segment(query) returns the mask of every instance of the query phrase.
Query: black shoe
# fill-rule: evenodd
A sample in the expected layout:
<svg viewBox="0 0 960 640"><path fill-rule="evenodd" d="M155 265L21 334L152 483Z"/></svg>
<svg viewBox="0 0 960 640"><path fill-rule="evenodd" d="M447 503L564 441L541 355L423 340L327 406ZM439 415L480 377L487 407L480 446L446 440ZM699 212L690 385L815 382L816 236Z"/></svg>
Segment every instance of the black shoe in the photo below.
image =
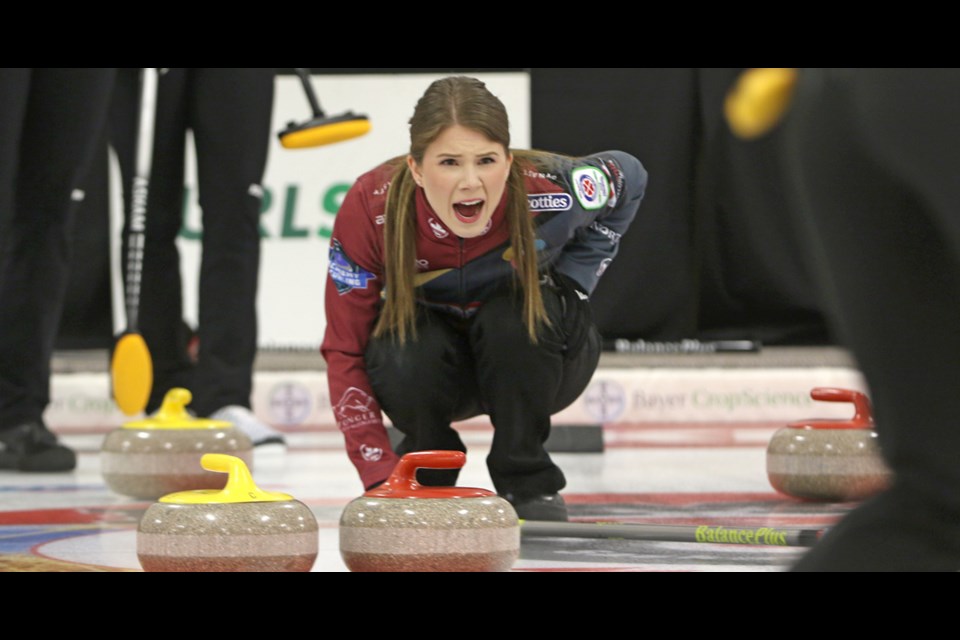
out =
<svg viewBox="0 0 960 640"><path fill-rule="evenodd" d="M510 494L502 496L513 505L519 519L534 521L568 521L568 512L563 498L558 494L551 494L528 497L517 497Z"/></svg>
<svg viewBox="0 0 960 640"><path fill-rule="evenodd" d="M40 421L34 421L11 428L0 430L0 469L10 469L28 472L55 472L70 471L76 468L76 455L73 450L59 443L56 436Z"/></svg>

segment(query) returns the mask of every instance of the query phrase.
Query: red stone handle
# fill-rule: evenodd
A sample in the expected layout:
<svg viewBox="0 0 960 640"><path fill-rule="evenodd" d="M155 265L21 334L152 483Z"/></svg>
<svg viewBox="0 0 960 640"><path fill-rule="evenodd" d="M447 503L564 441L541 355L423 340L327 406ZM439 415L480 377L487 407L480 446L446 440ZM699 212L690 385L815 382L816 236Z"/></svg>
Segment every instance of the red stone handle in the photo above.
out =
<svg viewBox="0 0 960 640"><path fill-rule="evenodd" d="M868 397L862 392L847 389L820 387L811 390L811 397L815 400L831 402L848 402L854 404L855 412L853 418L847 421L825 420L809 420L792 423L788 426L796 428L843 429L855 429L874 428L872 406Z"/></svg>
<svg viewBox="0 0 960 640"><path fill-rule="evenodd" d="M421 468L432 469L455 469L462 468L466 461L466 455L462 452L437 450L435 451L424 451L408 453L402 457L392 472L391 478L404 482L416 482L415 477L416 471Z"/></svg>
<svg viewBox="0 0 960 640"><path fill-rule="evenodd" d="M458 487L425 487L416 480L416 472L420 469L458 469L463 467L466 461L466 456L463 452L438 450L414 452L404 455L395 467L389 478L378 487L364 493L366 497L397 498L435 498L458 497L489 497L497 494L485 489Z"/></svg>

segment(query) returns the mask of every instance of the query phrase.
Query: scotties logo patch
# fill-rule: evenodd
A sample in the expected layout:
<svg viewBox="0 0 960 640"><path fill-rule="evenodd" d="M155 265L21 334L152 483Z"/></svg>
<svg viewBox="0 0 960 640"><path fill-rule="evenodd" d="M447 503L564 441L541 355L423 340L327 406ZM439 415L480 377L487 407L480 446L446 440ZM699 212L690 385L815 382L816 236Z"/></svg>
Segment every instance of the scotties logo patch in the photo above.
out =
<svg viewBox="0 0 960 640"><path fill-rule="evenodd" d="M571 209L572 205L572 198L569 194L563 193L541 193L537 194L528 194L528 201L531 212L556 211L566 211Z"/></svg>

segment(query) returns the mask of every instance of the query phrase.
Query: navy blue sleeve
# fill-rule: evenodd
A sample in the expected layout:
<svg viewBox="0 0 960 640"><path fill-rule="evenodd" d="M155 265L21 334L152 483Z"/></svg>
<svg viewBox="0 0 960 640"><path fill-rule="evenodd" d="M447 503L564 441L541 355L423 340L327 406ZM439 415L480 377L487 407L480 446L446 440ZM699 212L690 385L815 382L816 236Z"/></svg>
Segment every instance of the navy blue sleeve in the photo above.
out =
<svg viewBox="0 0 960 640"><path fill-rule="evenodd" d="M606 269L618 253L621 238L627 231L636 215L646 190L647 172L639 160L624 151L606 151L579 159L571 165L566 178L577 205L585 212L585 224L579 228L564 249L555 267L556 271L574 280L588 296L593 292Z"/></svg>

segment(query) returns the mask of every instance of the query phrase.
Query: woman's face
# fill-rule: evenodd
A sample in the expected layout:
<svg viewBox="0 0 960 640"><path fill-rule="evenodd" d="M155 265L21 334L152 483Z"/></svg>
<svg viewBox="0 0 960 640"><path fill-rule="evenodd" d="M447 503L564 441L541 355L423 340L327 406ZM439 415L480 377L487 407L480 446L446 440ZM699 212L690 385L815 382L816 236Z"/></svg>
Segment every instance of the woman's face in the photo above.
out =
<svg viewBox="0 0 960 640"><path fill-rule="evenodd" d="M463 238L475 237L484 233L490 220L504 193L513 157L502 144L490 140L483 134L457 124L448 128L426 148L421 166L408 156L407 161L416 183L424 189L427 200L444 224L456 235Z"/></svg>

